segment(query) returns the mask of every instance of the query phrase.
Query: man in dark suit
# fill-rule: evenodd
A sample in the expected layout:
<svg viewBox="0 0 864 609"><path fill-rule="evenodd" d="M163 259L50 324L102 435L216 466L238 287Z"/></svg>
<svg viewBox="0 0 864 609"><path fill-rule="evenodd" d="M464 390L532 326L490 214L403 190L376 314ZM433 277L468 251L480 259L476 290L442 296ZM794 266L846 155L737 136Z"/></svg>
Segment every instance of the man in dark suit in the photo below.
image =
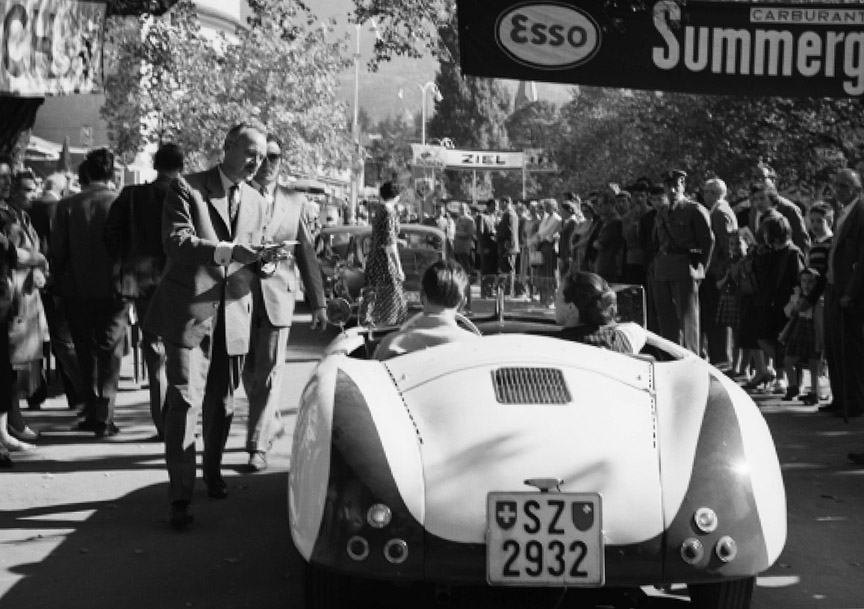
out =
<svg viewBox="0 0 864 609"><path fill-rule="evenodd" d="M106 147L90 151L83 163L83 171L90 180L81 192L58 203L51 234L51 252L56 288L66 305L66 313L80 369L84 394L84 419L77 426L77 430L93 432L98 437L117 434L118 429L114 423L114 409L124 348L123 341L128 323L128 305L116 297L112 280L112 263L101 238L109 208L118 194L109 185L114 176L114 156Z"/></svg>
<svg viewBox="0 0 864 609"><path fill-rule="evenodd" d="M504 282L506 295L514 296L515 286L516 260L520 250L519 237L519 218L514 208L510 197L504 196L501 200L501 214L495 230L497 241L498 268Z"/></svg>
<svg viewBox="0 0 864 609"><path fill-rule="evenodd" d="M732 327L717 324L717 313L720 301L720 291L716 283L725 275L730 263L730 239L738 230L737 219L726 199L727 187L723 179L713 178L706 181L702 190L705 206L709 212L710 222L715 241L710 261L705 272L706 276L700 287L700 322L705 341L703 351L707 351L709 361L720 369L728 369L733 363Z"/></svg>
<svg viewBox="0 0 864 609"><path fill-rule="evenodd" d="M171 183L182 172L184 164L183 153L175 143L165 143L154 154L154 168L157 172L157 178L151 183L126 186L110 208L103 233L104 244L115 265L115 288L120 296L134 303L137 320L145 319L154 293L165 267L166 258L162 242L161 229L163 205ZM164 349L160 338L144 330L142 334L141 347L149 381L149 395L151 415L156 431L156 438L160 441L164 440L163 419L167 386Z"/></svg>
<svg viewBox="0 0 864 609"><path fill-rule="evenodd" d="M262 233L264 243L298 242L277 249L276 259L264 266L252 283L253 308L250 351L245 363L242 378L249 405L246 447L249 457L248 468L253 471L261 471L267 467L267 452L274 438L284 432L279 409L281 384L298 285L295 271L299 270L312 314L312 327L325 330L327 322L322 277L307 223L302 220L306 199L302 193L289 190L278 184L282 158L282 146L278 136L267 134L267 154L255 177L255 184L268 203Z"/></svg>
<svg viewBox="0 0 864 609"><path fill-rule="evenodd" d="M143 329L162 338L165 349L168 387L164 423L166 462L170 480L171 526L179 531L193 522L190 507L196 476L195 430L198 414L202 412L204 449L203 476L210 497L222 499L229 494L221 472L222 457L234 410L234 391L239 383L243 359L249 348L252 303L251 284L262 256L260 245L266 202L257 190L247 183L256 173L266 153L266 130L261 126L241 122L226 133L223 161L217 167L173 180L163 205L162 235L167 257L166 269L151 302Z"/></svg>
<svg viewBox="0 0 864 609"><path fill-rule="evenodd" d="M677 343L699 355L700 348L699 299L699 284L703 279L714 245L714 240L707 211L699 205L685 196L686 173L680 170L671 170L663 179L670 205L658 208L656 228L659 250L655 265L655 287L654 296L661 334L664 338Z"/></svg>
<svg viewBox="0 0 864 609"><path fill-rule="evenodd" d="M833 402L826 410L832 411L839 416L861 416L864 412L864 377L861 373L864 368L864 202L860 175L855 171L845 168L834 177L834 190L837 202L840 207L833 244L830 252L825 296L826 348ZM855 463L864 464L864 454L854 453L849 456Z"/></svg>

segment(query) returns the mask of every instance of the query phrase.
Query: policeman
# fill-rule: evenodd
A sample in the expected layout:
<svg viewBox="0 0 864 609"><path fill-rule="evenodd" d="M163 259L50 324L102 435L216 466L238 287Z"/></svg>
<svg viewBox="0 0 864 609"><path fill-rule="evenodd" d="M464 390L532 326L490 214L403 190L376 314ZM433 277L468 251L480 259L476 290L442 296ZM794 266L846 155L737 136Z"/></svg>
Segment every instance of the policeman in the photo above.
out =
<svg viewBox="0 0 864 609"><path fill-rule="evenodd" d="M675 169L662 176L669 204L658 207L655 228L659 250L655 263L654 296L661 336L687 348L698 355L700 351L699 302L698 295L700 282L704 277L714 244L714 240L708 213L701 205L685 197L686 175L685 171Z"/></svg>

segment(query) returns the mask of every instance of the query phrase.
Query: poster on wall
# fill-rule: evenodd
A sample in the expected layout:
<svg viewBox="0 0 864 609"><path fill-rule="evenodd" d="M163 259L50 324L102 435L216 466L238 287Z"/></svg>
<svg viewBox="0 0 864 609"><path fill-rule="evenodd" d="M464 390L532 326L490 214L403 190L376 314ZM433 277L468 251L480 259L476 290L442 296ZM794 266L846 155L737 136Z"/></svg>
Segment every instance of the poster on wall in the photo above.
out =
<svg viewBox="0 0 864 609"><path fill-rule="evenodd" d="M100 81L104 23L107 6L106 2L75 0L0 0L0 14L2 21L0 38L0 94L27 97L37 97L94 92Z"/></svg>
<svg viewBox="0 0 864 609"><path fill-rule="evenodd" d="M463 73L476 76L639 89L716 94L799 97L861 97L864 93L864 7L859 4L797 4L663 0L501 0L492 4L486 0L457 0L460 54Z"/></svg>

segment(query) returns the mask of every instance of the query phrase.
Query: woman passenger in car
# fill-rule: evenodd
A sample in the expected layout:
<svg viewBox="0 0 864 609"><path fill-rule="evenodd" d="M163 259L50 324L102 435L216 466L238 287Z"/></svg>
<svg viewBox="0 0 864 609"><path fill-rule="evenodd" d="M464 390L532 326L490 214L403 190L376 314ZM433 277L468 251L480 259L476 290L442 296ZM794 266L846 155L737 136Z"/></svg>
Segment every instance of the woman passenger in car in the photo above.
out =
<svg viewBox="0 0 864 609"><path fill-rule="evenodd" d="M421 300L423 304L423 312L413 320L409 322L409 326L385 337L381 342L375 352L374 359L381 360L445 343L478 339L478 335L458 327L455 314L463 302L468 284L468 276L460 264L452 260L439 260L426 269L421 281Z"/></svg>
<svg viewBox="0 0 864 609"><path fill-rule="evenodd" d="M631 322L617 323L617 296L606 281L596 273L572 270L561 278L561 283L556 295L555 310L556 323L565 327L556 337L598 346L619 352L631 354L639 353L647 339L646 331L639 325Z"/></svg>

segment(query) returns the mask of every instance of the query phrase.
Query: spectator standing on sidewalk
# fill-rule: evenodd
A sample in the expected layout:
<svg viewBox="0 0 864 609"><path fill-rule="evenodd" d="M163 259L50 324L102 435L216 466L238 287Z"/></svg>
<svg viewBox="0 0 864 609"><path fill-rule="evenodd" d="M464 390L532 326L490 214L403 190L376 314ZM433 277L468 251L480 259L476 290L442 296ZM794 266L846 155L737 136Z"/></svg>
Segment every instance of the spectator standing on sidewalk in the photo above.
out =
<svg viewBox="0 0 864 609"><path fill-rule="evenodd" d="M472 261L476 238L476 229L475 220L471 212L471 206L464 202L461 206L461 214L455 219L455 227L453 248L454 258L462 267L468 278L466 293L465 310L466 314L471 312L471 285L474 272Z"/></svg>
<svg viewBox="0 0 864 609"><path fill-rule="evenodd" d="M510 197L502 197L501 202L501 214L496 229L498 249L498 267L501 279L503 279L505 293L509 296L515 296L515 289L516 263L520 248L519 239L519 218L514 208Z"/></svg>
<svg viewBox="0 0 864 609"><path fill-rule="evenodd" d="M249 405L249 414L247 422L246 449L249 455L248 468L252 471L261 471L267 467L267 453L274 440L284 432L279 407L283 374L297 291L299 287L295 271L299 270L312 315L312 327L324 331L327 325L326 306L321 273L312 238L306 223L301 221L306 199L302 193L288 190L278 184L283 158L283 148L280 139L273 134L267 134L267 153L253 181L267 202L261 240L263 244L298 243L276 249L274 258L261 266L252 282L253 311L249 353L243 371L242 378Z"/></svg>
<svg viewBox="0 0 864 609"><path fill-rule="evenodd" d="M84 419L77 425L76 430L92 432L98 437L114 435L119 431L114 422L114 410L123 355L125 334L128 322L128 305L117 296L112 280L113 264L104 245L102 234L109 209L118 194L108 185L114 176L114 154L105 147L88 152L83 170L90 181L81 192L59 202L51 237L52 253L57 286L67 306L66 310L82 377L84 392Z"/></svg>
<svg viewBox="0 0 864 609"><path fill-rule="evenodd" d="M154 154L154 168L157 172L157 178L151 183L126 186L110 208L103 232L104 245L114 264L115 290L120 297L134 304L136 320L146 319L152 298L165 267L166 261L161 232L163 204L172 181L180 175L184 166L184 156L178 145L166 142ZM148 376L150 409L158 441L164 441L164 412L167 388L164 347L159 337L142 329L141 349Z"/></svg>

